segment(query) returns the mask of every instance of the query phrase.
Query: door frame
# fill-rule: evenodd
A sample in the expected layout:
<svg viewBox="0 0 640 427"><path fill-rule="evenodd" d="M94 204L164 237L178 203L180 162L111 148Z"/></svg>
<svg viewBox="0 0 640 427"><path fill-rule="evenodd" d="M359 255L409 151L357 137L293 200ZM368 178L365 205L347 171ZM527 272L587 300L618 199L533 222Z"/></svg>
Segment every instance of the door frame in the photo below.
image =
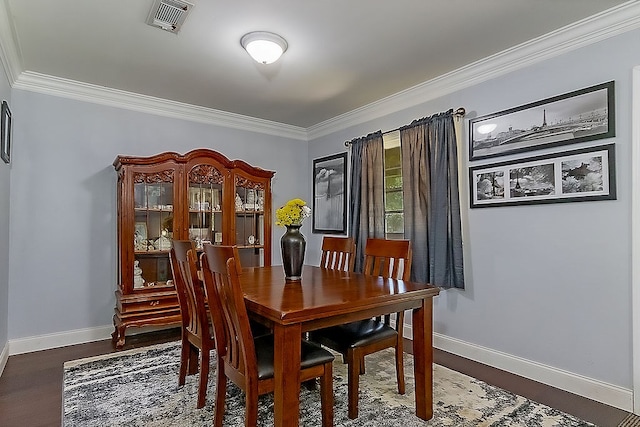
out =
<svg viewBox="0 0 640 427"><path fill-rule="evenodd" d="M640 66L635 66L632 71L632 114L631 118L632 126L632 222L632 299L632 305L631 309L632 315L632 360L633 394L633 410L634 414L640 414Z"/></svg>

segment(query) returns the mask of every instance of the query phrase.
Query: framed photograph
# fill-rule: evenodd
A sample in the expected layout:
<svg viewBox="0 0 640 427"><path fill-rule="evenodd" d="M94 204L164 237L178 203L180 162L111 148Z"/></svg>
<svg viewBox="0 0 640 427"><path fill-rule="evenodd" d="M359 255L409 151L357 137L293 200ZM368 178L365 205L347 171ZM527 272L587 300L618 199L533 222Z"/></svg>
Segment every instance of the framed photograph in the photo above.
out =
<svg viewBox="0 0 640 427"><path fill-rule="evenodd" d="M8 105L6 101L3 101L1 106L0 127L0 156L5 163L10 163L11 147L11 113Z"/></svg>
<svg viewBox="0 0 640 427"><path fill-rule="evenodd" d="M347 234L347 177L346 172L347 152L313 160L313 186L312 229L313 233L338 234Z"/></svg>
<svg viewBox="0 0 640 427"><path fill-rule="evenodd" d="M546 99L507 110L469 120L470 144L469 142L470 153L469 160L487 158L592 140L607 138L615 136L615 114L614 81L605 83Z"/></svg>
<svg viewBox="0 0 640 427"><path fill-rule="evenodd" d="M616 200L615 169L615 149L614 144L605 145L511 161L473 167L469 171L471 208L512 205L601 200Z"/></svg>

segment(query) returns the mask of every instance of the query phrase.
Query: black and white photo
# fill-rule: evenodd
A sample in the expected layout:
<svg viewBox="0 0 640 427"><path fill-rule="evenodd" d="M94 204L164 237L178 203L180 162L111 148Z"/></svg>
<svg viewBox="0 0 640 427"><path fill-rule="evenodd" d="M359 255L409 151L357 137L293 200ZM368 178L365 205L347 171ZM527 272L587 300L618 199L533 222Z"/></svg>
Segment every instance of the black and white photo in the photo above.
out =
<svg viewBox="0 0 640 427"><path fill-rule="evenodd" d="M474 160L568 144L611 137L615 136L614 91L614 82L612 81L506 110L469 120L470 140L470 160Z"/></svg>
<svg viewBox="0 0 640 427"><path fill-rule="evenodd" d="M615 153L614 144L605 145L533 157L511 161L473 167L469 169L470 188L470 200L472 208L496 206L598 200L616 200L615 171Z"/></svg>
<svg viewBox="0 0 640 427"><path fill-rule="evenodd" d="M346 234L347 206L346 192L347 178L346 173L347 153L341 153L313 160L313 196L312 223L313 233Z"/></svg>
<svg viewBox="0 0 640 427"><path fill-rule="evenodd" d="M584 155L575 157L562 162L562 194L573 194L594 192L598 192L604 190L603 164L603 160L602 156L593 155L589 152Z"/></svg>
<svg viewBox="0 0 640 427"><path fill-rule="evenodd" d="M555 189L554 177L555 171L554 162L548 163L543 163L531 166L514 168L509 170L510 197L514 199L526 197L527 198L534 196L547 196L555 193Z"/></svg>

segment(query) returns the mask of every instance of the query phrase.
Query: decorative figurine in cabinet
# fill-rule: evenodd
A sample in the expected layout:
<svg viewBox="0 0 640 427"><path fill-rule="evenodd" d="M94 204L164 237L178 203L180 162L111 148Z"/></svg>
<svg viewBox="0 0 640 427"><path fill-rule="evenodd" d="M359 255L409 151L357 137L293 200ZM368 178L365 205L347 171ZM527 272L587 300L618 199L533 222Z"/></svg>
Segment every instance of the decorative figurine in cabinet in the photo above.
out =
<svg viewBox="0 0 640 427"><path fill-rule="evenodd" d="M113 339L118 347L124 346L126 329L130 327L180 325L180 312L168 256L172 239L192 239L199 250L206 244L238 245L243 267L271 265L271 182L274 172L254 167L240 160L232 161L216 151L205 149L197 149L183 155L167 152L148 157L118 156L113 164L118 176L117 205L118 239L118 276Z"/></svg>

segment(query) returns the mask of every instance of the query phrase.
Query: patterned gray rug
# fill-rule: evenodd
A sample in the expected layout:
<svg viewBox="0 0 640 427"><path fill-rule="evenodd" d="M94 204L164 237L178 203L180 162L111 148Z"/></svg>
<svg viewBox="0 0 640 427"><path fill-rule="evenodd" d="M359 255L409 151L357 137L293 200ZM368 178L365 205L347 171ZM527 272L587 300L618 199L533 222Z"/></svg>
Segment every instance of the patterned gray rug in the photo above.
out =
<svg viewBox="0 0 640 427"><path fill-rule="evenodd" d="M123 426L210 426L212 422L215 373L211 372L206 407L196 410L197 376L188 376L185 386L177 387L179 360L179 342L165 344L64 363L63 425L88 427ZM397 394L393 357L393 353L381 352L367 357L366 363L367 373L361 377L360 390L359 417L355 420L349 420L346 415L346 368L338 357L334 365L335 426L398 426L475 427L480 426L503 427L594 426L574 417L438 365L434 365L434 418L426 423L414 415L413 365L410 355L405 358L407 394L403 396ZM320 405L318 391L310 391L303 387L301 393L301 426L320 425ZM244 394L230 383L224 426L243 426ZM259 426L273 426L273 402L271 394L261 397L259 411Z"/></svg>

